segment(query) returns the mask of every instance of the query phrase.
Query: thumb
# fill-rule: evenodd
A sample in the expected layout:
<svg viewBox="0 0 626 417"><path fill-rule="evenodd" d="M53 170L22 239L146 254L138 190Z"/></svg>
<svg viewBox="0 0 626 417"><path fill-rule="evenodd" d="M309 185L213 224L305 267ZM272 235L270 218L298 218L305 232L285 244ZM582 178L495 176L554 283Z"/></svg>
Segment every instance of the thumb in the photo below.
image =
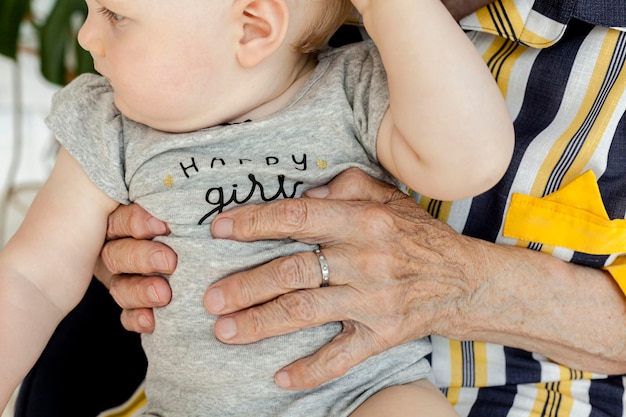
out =
<svg viewBox="0 0 626 417"><path fill-rule="evenodd" d="M338 175L327 185L306 191L304 195L309 198L351 201L364 201L386 203L405 195L393 185L374 178L357 168L351 168Z"/></svg>

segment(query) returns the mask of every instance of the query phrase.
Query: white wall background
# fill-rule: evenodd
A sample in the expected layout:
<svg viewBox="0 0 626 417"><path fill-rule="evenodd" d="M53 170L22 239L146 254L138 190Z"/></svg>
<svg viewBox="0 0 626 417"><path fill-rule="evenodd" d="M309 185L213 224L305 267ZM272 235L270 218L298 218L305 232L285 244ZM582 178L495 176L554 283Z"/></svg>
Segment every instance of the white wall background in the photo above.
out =
<svg viewBox="0 0 626 417"><path fill-rule="evenodd" d="M48 112L52 95L58 88L44 80L39 73L39 64L35 55L26 52L20 54L17 62L0 56L0 216L0 229L2 245L13 232L33 194L32 190L45 179L54 161L53 145L54 141L44 123L44 119ZM2 225L6 225L3 232Z"/></svg>

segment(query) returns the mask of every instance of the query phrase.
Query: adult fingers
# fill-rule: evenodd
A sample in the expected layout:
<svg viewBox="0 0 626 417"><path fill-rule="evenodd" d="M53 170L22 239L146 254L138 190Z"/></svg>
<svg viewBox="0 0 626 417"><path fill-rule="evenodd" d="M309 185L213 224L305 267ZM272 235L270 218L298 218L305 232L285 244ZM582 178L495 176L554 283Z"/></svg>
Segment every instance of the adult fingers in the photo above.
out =
<svg viewBox="0 0 626 417"><path fill-rule="evenodd" d="M166 280L160 276L126 275L113 275L110 280L110 293L118 305L123 308L121 316L121 320L123 327L127 330L142 333L151 333L154 329L155 322L152 308L167 305L171 299L171 290Z"/></svg>
<svg viewBox="0 0 626 417"><path fill-rule="evenodd" d="M248 344L269 337L289 333L300 329L312 327L332 321L340 321L348 318L345 314L346 310L337 307L345 303L347 287L340 286L315 289L315 290L291 292L259 306L254 307L232 314L223 316L218 319L214 327L216 337L224 342L232 344Z"/></svg>
<svg viewBox="0 0 626 417"><path fill-rule="evenodd" d="M155 325L153 310L148 308L123 310L121 314L120 319L123 327L128 331L139 333L151 333L154 331Z"/></svg>
<svg viewBox="0 0 626 417"><path fill-rule="evenodd" d="M311 196L325 197L335 200L334 204L329 204L327 200L315 198L287 199L274 202L269 204L241 206L220 214L212 223L212 232L215 237L245 241L290 238L309 243L318 243L333 242L346 233L353 233L354 223L352 215L361 211L355 203L361 201L371 206L372 203L387 203L408 197L392 186L372 178L359 170L353 169L341 174L325 187L312 192ZM349 230L340 230L345 227Z"/></svg>
<svg viewBox="0 0 626 417"><path fill-rule="evenodd" d="M105 244L101 252L101 264L99 264L97 272L106 277L108 271L110 275L114 275L127 273L138 274L170 274L175 270L177 263L177 257L174 251L166 245L158 242L146 240L136 240L132 238L128 238L109 241ZM109 287L106 282L102 282Z"/></svg>
<svg viewBox="0 0 626 417"><path fill-rule="evenodd" d="M221 315L226 314L272 300L280 295L303 289L321 287L321 273L317 256L312 252L303 252L291 256L277 259L252 269L239 272L217 282L207 289L204 299L204 303L207 310L214 314ZM333 261L328 260L331 272Z"/></svg>
<svg viewBox="0 0 626 417"><path fill-rule="evenodd" d="M392 276L399 270L405 269L407 265L406 248L401 242L411 239L415 231L403 217L410 217L413 222L421 216L430 219L409 197L403 194L403 199L398 199L392 206L378 203L303 199L303 204L309 207L321 204L326 210L326 219L310 231L312 242L321 243L322 251L329 265L331 286L346 285L360 281L362 285L376 284L382 276ZM320 287L322 275L318 258L310 251L275 260L252 269L234 274L221 280L209 287L205 295L205 306L212 314L226 314L271 300L283 294L299 290ZM282 231L272 232L267 228L268 235L276 236ZM299 240L302 235L294 232L291 236Z"/></svg>
<svg viewBox="0 0 626 417"><path fill-rule="evenodd" d="M385 350L384 346L377 342L377 338L372 336L368 329L351 322L344 322L342 331L328 344L311 356L301 359L281 369L275 376L275 382L280 388L295 390L312 389L326 382L344 375L350 369L368 358Z"/></svg>
<svg viewBox="0 0 626 417"><path fill-rule="evenodd" d="M137 204L132 204L128 205L120 205L108 218L107 234L106 239L110 240L128 237L133 237L137 239L150 239L160 235L165 235L169 233L167 225L154 217Z"/></svg>
<svg viewBox="0 0 626 417"><path fill-rule="evenodd" d="M163 277L159 276L127 275L114 275L111 280L110 293L118 305L124 309L134 309L160 307L168 304L171 298L171 290L168 283Z"/></svg>

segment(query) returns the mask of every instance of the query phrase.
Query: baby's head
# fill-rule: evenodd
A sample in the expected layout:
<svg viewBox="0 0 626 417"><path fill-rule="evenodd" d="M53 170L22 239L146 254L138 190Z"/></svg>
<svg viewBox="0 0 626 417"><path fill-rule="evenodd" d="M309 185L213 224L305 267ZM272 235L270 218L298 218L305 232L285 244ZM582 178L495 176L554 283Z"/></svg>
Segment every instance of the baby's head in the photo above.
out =
<svg viewBox="0 0 626 417"><path fill-rule="evenodd" d="M294 70L306 56L322 47L351 11L351 0L86 0L90 12L79 34L79 43L93 55L96 69L109 80L114 90L115 104L126 117L160 130L176 132L201 129L225 122L234 121L277 97L285 86L293 82Z"/></svg>

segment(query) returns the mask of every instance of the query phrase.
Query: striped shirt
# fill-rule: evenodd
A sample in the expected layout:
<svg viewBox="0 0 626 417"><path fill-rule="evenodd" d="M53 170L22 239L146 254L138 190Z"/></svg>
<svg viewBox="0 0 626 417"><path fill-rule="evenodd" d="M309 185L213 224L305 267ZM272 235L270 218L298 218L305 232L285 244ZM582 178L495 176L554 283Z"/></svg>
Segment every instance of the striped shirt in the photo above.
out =
<svg viewBox="0 0 626 417"><path fill-rule="evenodd" d="M516 245L547 253L567 261L608 270L626 291L625 259L618 254L626 253L626 69L626 32L621 28L626 27L626 0L561 1L543 0L498 0L460 22L486 61L504 95L516 128L516 146L511 166L502 181L490 191L473 199L451 203L432 200L415 195L416 200L434 216L446 222L463 234L503 244ZM599 375L570 369L550 361L540 355L502 346L475 342L460 342L433 336L433 365L437 380L461 416L577 416L625 416L625 377ZM550 227L532 227L539 223Z"/></svg>
<svg viewBox="0 0 626 417"><path fill-rule="evenodd" d="M516 128L516 149L510 168L501 182L490 191L476 198L452 203L432 200L415 195L415 199L434 216L446 222L463 234L503 244L523 246L550 254L564 260L598 268L607 268L622 287L626 290L626 260L618 255L626 252L626 96L626 31L626 0L498 0L461 21L486 61L506 98ZM437 381L462 417L515 417L538 416L561 417L605 417L626 416L626 376L607 376L574 370L549 361L540 355L502 346L473 342L460 342L432 336L434 350L432 359ZM101 416L126 416L139 414L145 401L141 387L135 396L120 408L106 412ZM552 227L534 230L527 221L534 218L549 222ZM564 214L557 217L548 215L556 207ZM574 222L582 217L585 222Z"/></svg>

